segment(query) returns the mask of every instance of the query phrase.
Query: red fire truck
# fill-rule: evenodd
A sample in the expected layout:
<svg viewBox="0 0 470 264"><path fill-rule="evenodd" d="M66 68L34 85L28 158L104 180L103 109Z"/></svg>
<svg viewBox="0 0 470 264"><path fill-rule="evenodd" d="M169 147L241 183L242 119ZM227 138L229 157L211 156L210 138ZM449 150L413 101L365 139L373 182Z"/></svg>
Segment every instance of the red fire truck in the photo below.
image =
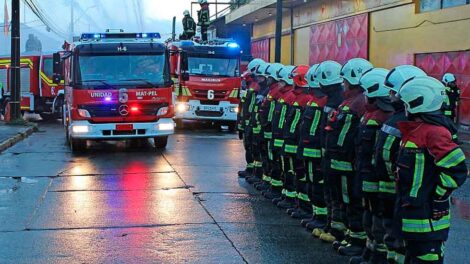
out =
<svg viewBox="0 0 470 264"><path fill-rule="evenodd" d="M206 44L201 44L191 41L176 41L168 44L170 51L170 70L175 83L174 88L177 96L176 113L175 119L179 124L183 119L212 121L222 125L228 125L232 131L235 127L238 109L239 97L239 89L241 84L240 71L240 62L241 50L238 44L233 42L217 42Z"/></svg>
<svg viewBox="0 0 470 264"><path fill-rule="evenodd" d="M65 52L54 54L54 81L58 82L63 78L65 83L64 125L67 139L73 152L85 150L87 140L110 140L129 139L137 141L153 138L156 148L164 148L167 144L168 136L174 132L174 99L168 61L169 55L165 44L159 40L161 34L155 33L120 33L108 32L104 33L86 33L82 34L79 41L67 47Z"/></svg>
<svg viewBox="0 0 470 264"><path fill-rule="evenodd" d="M46 120L61 118L62 114L63 96L64 92L63 83L55 84L53 81L53 62L52 53L47 54L23 54L20 59L21 89L21 111L40 114L41 117ZM0 88L3 88L2 99L3 104L1 111L4 112L7 103L10 99L11 93L11 89L9 86L9 80L11 65L10 56L0 56Z"/></svg>

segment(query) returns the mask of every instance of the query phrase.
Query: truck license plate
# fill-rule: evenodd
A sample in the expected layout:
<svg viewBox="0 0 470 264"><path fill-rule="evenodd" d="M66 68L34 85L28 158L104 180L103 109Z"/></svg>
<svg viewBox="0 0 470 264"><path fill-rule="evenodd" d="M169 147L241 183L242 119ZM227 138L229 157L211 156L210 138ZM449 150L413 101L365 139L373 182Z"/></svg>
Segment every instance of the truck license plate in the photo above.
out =
<svg viewBox="0 0 470 264"><path fill-rule="evenodd" d="M129 131L133 130L133 124L117 124L116 126L116 130L119 131Z"/></svg>
<svg viewBox="0 0 470 264"><path fill-rule="evenodd" d="M201 106L201 110L206 111L219 111L219 107L217 106Z"/></svg>

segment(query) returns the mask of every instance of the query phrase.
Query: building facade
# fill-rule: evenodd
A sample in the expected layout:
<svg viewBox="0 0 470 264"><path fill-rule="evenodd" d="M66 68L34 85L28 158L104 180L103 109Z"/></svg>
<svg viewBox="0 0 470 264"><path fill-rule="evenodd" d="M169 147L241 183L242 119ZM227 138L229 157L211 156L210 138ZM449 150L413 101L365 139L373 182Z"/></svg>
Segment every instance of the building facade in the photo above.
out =
<svg viewBox="0 0 470 264"><path fill-rule="evenodd" d="M351 58L360 57L370 60L376 67L392 68L402 64L413 64L423 68L428 74L440 79L445 72L452 72L458 77L458 84L462 91L461 124L470 125L470 0L289 0L283 0L283 14L281 50L281 62L285 64L312 64L330 59L343 63ZM276 9L276 0L252 0L235 9L226 16L226 24L241 24L252 28L251 48L253 57L259 57L269 61L274 61L274 40Z"/></svg>

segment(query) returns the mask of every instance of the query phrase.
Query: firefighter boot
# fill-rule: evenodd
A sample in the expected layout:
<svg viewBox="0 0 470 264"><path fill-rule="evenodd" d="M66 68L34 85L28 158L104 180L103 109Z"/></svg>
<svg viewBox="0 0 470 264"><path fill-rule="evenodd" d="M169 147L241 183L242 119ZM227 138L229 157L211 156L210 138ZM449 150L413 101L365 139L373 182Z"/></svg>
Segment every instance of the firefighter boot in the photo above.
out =
<svg viewBox="0 0 470 264"><path fill-rule="evenodd" d="M385 264L389 263L387 260L387 253L382 251L376 251L374 252L373 252L368 262L364 262L360 264Z"/></svg>
<svg viewBox="0 0 470 264"><path fill-rule="evenodd" d="M270 188L262 192L262 194L266 199L271 200L276 199L281 197L281 191L277 190L272 187L270 187Z"/></svg>
<svg viewBox="0 0 470 264"><path fill-rule="evenodd" d="M341 241L337 240L332 243L332 246L335 251L339 251L337 250L341 247L347 246L350 242L350 236L347 234L344 240Z"/></svg>
<svg viewBox="0 0 470 264"><path fill-rule="evenodd" d="M364 250L365 244L366 244L366 240L352 237L349 239L349 243L345 246L342 246L338 248L338 252L340 255L347 256L360 256Z"/></svg>
<svg viewBox="0 0 470 264"><path fill-rule="evenodd" d="M324 229L326 225L327 221L326 219L326 215L317 215L315 216L313 221L306 224L306 226L307 230L312 231L316 229Z"/></svg>
<svg viewBox="0 0 470 264"><path fill-rule="evenodd" d="M274 198L271 200L274 205L276 205L284 199L282 196L280 196L275 198Z"/></svg>
<svg viewBox="0 0 470 264"><path fill-rule="evenodd" d="M285 197L283 200L278 203L277 202L277 207L281 208L282 209L286 209L293 208L295 207L295 203L293 199L289 197Z"/></svg>
<svg viewBox="0 0 470 264"><path fill-rule="evenodd" d="M331 229L329 232L325 232L320 234L319 239L323 241L324 242L328 243L332 243L336 240L337 240L335 236L331 233ZM315 232L316 228L314 231Z"/></svg>
<svg viewBox="0 0 470 264"><path fill-rule="evenodd" d="M249 175L251 176L246 176L245 179L249 184L260 183L262 180L258 177L255 175Z"/></svg>
<svg viewBox="0 0 470 264"><path fill-rule="evenodd" d="M264 181L259 184L256 184L255 187L258 191L264 191L269 189L270 188L270 184Z"/></svg>
<svg viewBox="0 0 470 264"><path fill-rule="evenodd" d="M352 264L359 264L366 263L370 260L373 250L373 244L368 240L367 239L366 246L363 251L361 256L354 256L351 258L349 263Z"/></svg>
<svg viewBox="0 0 470 264"><path fill-rule="evenodd" d="M333 243L335 241L341 241L345 240L346 236L346 230L347 230L344 224L340 222L332 222L332 224L331 228L328 233L321 236L320 239L324 241L325 242Z"/></svg>
<svg viewBox="0 0 470 264"><path fill-rule="evenodd" d="M305 218L301 219L301 226L305 228L307 227L307 224L314 221L314 217L316 216L311 216L313 217Z"/></svg>
<svg viewBox="0 0 470 264"><path fill-rule="evenodd" d="M308 218L312 216L312 212L307 210L301 206L299 206L298 209L291 213L290 216L295 219L301 219Z"/></svg>
<svg viewBox="0 0 470 264"><path fill-rule="evenodd" d="M238 171L238 177L243 178L251 176L253 172L253 169L251 168L246 168L246 169L242 171Z"/></svg>

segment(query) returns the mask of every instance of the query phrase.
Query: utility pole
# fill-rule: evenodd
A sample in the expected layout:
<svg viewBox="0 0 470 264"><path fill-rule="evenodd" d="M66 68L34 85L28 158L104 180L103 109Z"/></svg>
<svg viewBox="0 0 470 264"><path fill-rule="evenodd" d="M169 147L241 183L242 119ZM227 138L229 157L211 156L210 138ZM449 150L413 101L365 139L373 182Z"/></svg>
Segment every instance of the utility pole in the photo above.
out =
<svg viewBox="0 0 470 264"><path fill-rule="evenodd" d="M276 64L281 62L281 47L282 27L282 15L283 17L282 11L283 1L281 0L277 0L276 7L276 17L275 38L275 60Z"/></svg>
<svg viewBox="0 0 470 264"><path fill-rule="evenodd" d="M10 108L11 112L11 121L15 122L21 118L20 101L21 86L20 75L20 0L12 0L12 12L11 35L11 76L10 80L11 94Z"/></svg>
<svg viewBox="0 0 470 264"><path fill-rule="evenodd" d="M71 8L71 22L70 27L71 37L71 41L73 41L74 33L74 0L71 0L71 4L70 2Z"/></svg>
<svg viewBox="0 0 470 264"><path fill-rule="evenodd" d="M176 35L175 29L176 25L176 16L174 16L172 22L172 41L175 41Z"/></svg>

